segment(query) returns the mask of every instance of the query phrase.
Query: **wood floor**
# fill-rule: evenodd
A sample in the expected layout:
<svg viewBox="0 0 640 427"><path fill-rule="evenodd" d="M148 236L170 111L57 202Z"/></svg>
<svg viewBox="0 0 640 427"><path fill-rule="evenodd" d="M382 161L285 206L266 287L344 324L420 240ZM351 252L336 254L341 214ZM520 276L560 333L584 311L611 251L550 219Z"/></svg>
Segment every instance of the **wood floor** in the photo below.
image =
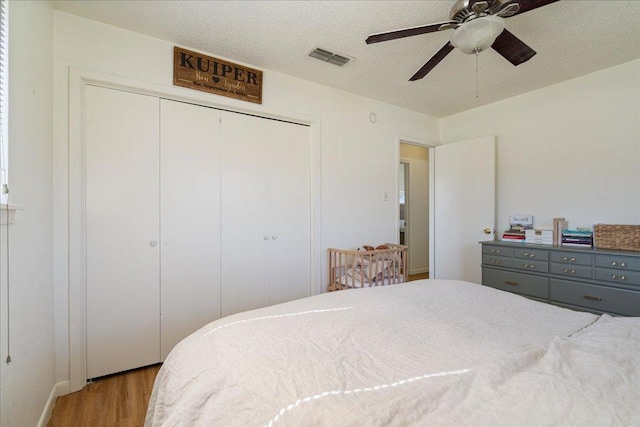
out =
<svg viewBox="0 0 640 427"><path fill-rule="evenodd" d="M80 391L57 398L48 426L79 427L89 426L94 427L112 426L125 427L143 426L147 407L155 378L161 365L160 364L102 378L84 388Z"/></svg>
<svg viewBox="0 0 640 427"><path fill-rule="evenodd" d="M427 272L428 273L424 273L413 275L409 275L408 280L409 281L411 281L423 279L428 279L429 277L429 273Z"/></svg>

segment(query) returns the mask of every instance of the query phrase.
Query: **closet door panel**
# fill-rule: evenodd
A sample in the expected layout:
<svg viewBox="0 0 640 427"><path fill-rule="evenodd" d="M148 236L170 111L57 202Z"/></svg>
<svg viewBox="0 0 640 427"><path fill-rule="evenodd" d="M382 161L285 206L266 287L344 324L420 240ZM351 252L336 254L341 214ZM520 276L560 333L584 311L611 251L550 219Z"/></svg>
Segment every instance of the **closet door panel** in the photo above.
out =
<svg viewBox="0 0 640 427"><path fill-rule="evenodd" d="M224 316L242 311L265 306L270 304L269 278L270 274L269 253L270 242L269 215L269 143L263 139L268 135L269 128L266 124L267 120L234 113L222 112L221 133L222 137L221 170L221 285L221 314Z"/></svg>
<svg viewBox="0 0 640 427"><path fill-rule="evenodd" d="M271 241L271 303L274 304L309 296L311 291L311 144L310 127L275 121L270 121L270 167L271 233L278 238Z"/></svg>
<svg viewBox="0 0 640 427"><path fill-rule="evenodd" d="M162 99L161 104L161 313L161 360L165 359L173 347L183 338L220 316L220 111L209 108Z"/></svg>
<svg viewBox="0 0 640 427"><path fill-rule="evenodd" d="M159 103L157 98L104 88L87 86L85 102L86 279L87 377L92 378L159 362L159 247L155 244L159 239Z"/></svg>

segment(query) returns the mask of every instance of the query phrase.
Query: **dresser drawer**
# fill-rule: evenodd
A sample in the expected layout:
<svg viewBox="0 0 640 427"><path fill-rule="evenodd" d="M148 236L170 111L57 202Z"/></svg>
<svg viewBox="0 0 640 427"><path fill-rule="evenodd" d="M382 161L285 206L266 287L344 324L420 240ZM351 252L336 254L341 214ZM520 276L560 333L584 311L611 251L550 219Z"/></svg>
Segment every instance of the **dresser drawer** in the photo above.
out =
<svg viewBox="0 0 640 427"><path fill-rule="evenodd" d="M560 251L553 251L550 257L550 261L560 263L565 263L583 265L592 265L592 255L587 253L576 252Z"/></svg>
<svg viewBox="0 0 640 427"><path fill-rule="evenodd" d="M515 248L513 252L514 257L535 260L539 260L548 261L548 251L539 249Z"/></svg>
<svg viewBox="0 0 640 427"><path fill-rule="evenodd" d="M484 244L482 247L483 254L509 257L513 256L513 248L509 247L505 247L494 245L488 245Z"/></svg>
<svg viewBox="0 0 640 427"><path fill-rule="evenodd" d="M612 269L596 268L595 272L596 280L600 280L609 282L614 283L632 285L640 285L640 272L632 271L627 271L619 269Z"/></svg>
<svg viewBox="0 0 640 427"><path fill-rule="evenodd" d="M548 273L549 263L546 261L538 261L525 259L515 258L513 261L513 267L518 269L525 270L531 272L544 273Z"/></svg>
<svg viewBox="0 0 640 427"><path fill-rule="evenodd" d="M554 279L550 279L549 290L550 300L562 303L594 309L600 311L630 316L640 316L640 292L626 290Z"/></svg>
<svg viewBox="0 0 640 427"><path fill-rule="evenodd" d="M595 265L598 267L602 267L611 269L630 270L640 271L640 258L635 258L622 256L612 255L596 255Z"/></svg>
<svg viewBox="0 0 640 427"><path fill-rule="evenodd" d="M513 259L509 257L489 255L482 255L482 263L486 265L497 266L502 267L506 267L510 268L513 267Z"/></svg>
<svg viewBox="0 0 640 427"><path fill-rule="evenodd" d="M506 291L539 298L546 300L548 297L548 279L544 277L529 275L508 271L504 271L487 268L482 268L482 284Z"/></svg>
<svg viewBox="0 0 640 427"><path fill-rule="evenodd" d="M568 264L550 263L550 273L564 276L591 279L592 277L592 266L576 265Z"/></svg>

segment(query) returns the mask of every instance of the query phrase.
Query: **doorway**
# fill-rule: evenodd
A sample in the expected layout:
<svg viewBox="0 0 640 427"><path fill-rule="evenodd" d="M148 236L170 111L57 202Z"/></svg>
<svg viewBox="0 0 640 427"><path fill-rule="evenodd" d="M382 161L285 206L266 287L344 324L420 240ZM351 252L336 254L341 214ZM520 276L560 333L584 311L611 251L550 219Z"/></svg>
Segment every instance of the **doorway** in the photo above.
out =
<svg viewBox="0 0 640 427"><path fill-rule="evenodd" d="M409 163L401 161L399 165L398 172L399 192L398 190L399 200L399 243L402 245L408 245L408 223L407 219L408 213L408 198L406 195L408 187L409 173Z"/></svg>
<svg viewBox="0 0 640 427"><path fill-rule="evenodd" d="M430 242L429 181L429 148L400 141L400 160L398 170L398 202L399 220L398 224L399 242L408 246L408 266L409 280L429 277Z"/></svg>

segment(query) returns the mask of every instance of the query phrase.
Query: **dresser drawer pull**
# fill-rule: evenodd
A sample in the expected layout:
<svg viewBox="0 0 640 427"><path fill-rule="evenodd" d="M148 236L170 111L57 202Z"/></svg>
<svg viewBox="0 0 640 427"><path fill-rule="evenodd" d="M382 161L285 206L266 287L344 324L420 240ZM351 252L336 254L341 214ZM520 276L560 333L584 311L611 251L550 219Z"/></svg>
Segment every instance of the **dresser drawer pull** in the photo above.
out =
<svg viewBox="0 0 640 427"><path fill-rule="evenodd" d="M582 296L586 299L588 299L596 301L602 301L602 297L593 296L591 295L586 294Z"/></svg>
<svg viewBox="0 0 640 427"><path fill-rule="evenodd" d="M490 262L493 264L501 264L501 260L494 259Z"/></svg>
<svg viewBox="0 0 640 427"><path fill-rule="evenodd" d="M617 261L613 261L612 260L611 265L615 267L618 266L623 268L626 267L626 263L624 262L622 262L618 263Z"/></svg>
<svg viewBox="0 0 640 427"><path fill-rule="evenodd" d="M533 269L535 268L535 264L529 264L525 263L523 266L524 268Z"/></svg>
<svg viewBox="0 0 640 427"><path fill-rule="evenodd" d="M617 276L616 274L612 274L611 277L612 279L616 280L620 279L619 280L625 281L627 280L627 276L625 275Z"/></svg>
<svg viewBox="0 0 640 427"><path fill-rule="evenodd" d="M570 257L565 256L561 259L563 259L563 261L567 261L574 262L576 261L576 258L574 257L568 258Z"/></svg>
<svg viewBox="0 0 640 427"><path fill-rule="evenodd" d="M491 248L490 253L499 253L502 251L499 249L492 249Z"/></svg>
<svg viewBox="0 0 640 427"><path fill-rule="evenodd" d="M612 279L617 280L618 278L619 277L615 274L612 274L611 277Z"/></svg>
<svg viewBox="0 0 640 427"><path fill-rule="evenodd" d="M519 283L514 281L505 281L504 283L508 285L515 286L519 285Z"/></svg>
<svg viewBox="0 0 640 427"><path fill-rule="evenodd" d="M566 269L566 267L563 271L564 273L571 274L575 274L576 272L576 270L574 269Z"/></svg>
<svg viewBox="0 0 640 427"><path fill-rule="evenodd" d="M523 253L523 255L524 257L535 258L535 254L534 253L530 253L527 252Z"/></svg>

